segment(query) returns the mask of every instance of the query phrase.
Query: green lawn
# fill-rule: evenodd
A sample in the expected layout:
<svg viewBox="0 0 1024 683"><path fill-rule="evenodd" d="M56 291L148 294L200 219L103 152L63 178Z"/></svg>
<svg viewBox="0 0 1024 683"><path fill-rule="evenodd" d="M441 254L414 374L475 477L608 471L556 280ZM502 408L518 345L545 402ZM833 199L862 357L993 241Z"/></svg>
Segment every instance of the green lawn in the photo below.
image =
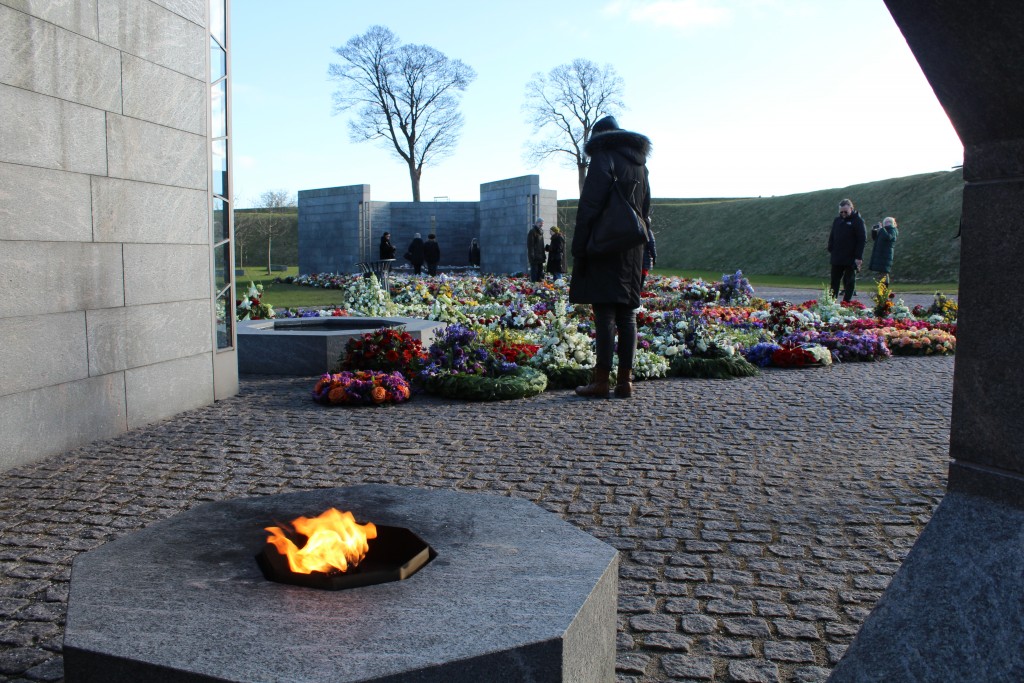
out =
<svg viewBox="0 0 1024 683"><path fill-rule="evenodd" d="M292 266L286 271L277 271L267 275L265 267L245 268L245 275L236 276L238 291L243 293L251 282L264 284L264 301L278 308L329 307L341 305L340 290L320 289L272 282L275 278L298 275L297 266ZM816 278L774 275L749 275L745 273L755 290L762 288L797 288L819 290L827 285L827 277ZM957 283L903 284L896 282L892 287L897 294L933 294L938 291L948 295L957 295L958 287ZM723 273L717 271L701 270L658 269L653 272L659 275L702 279L713 282L721 279ZM859 277L859 282L871 281Z"/></svg>

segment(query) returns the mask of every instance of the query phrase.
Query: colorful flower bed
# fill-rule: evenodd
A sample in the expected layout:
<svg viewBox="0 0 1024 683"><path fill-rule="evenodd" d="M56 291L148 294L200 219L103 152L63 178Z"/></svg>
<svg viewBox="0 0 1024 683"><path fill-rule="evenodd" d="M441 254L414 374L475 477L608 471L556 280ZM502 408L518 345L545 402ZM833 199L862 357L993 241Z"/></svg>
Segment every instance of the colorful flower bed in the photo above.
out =
<svg viewBox="0 0 1024 683"><path fill-rule="evenodd" d="M389 403L400 403L409 399L411 391L407 381L401 373L391 373L372 371L362 371L352 372L345 371L338 373L324 374L314 387L312 394L313 400L322 404L355 406L378 405Z"/></svg>
<svg viewBox="0 0 1024 683"><path fill-rule="evenodd" d="M267 307L254 287L238 305L239 318L259 312L263 317L356 315L421 317L450 323L446 331L429 350L420 347L402 331L378 331L350 344L340 362L344 370L400 373L421 391L482 400L523 397L547 388L563 388L585 383L595 362L593 325L590 307L568 304L568 281L532 283L520 278L472 275L419 278L395 274L390 280L391 292L382 291L373 277L317 275L290 279L294 284L340 289L344 308L285 312ZM885 360L892 355L938 355L955 353L956 304L937 294L934 305L910 310L883 282L877 285L873 307L841 305L826 290L815 299L798 303L759 300L739 270L715 283L671 277L649 276L637 316L638 336L633 372L637 380L676 376L709 377L740 377L755 374L759 368L824 367L828 364Z"/></svg>

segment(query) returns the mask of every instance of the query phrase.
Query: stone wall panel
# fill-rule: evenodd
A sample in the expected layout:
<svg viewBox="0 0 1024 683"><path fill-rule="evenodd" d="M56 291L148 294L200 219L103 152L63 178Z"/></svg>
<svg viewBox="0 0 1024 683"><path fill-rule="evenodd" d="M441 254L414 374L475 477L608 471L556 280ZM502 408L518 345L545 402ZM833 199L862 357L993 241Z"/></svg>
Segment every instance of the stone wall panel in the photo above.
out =
<svg viewBox="0 0 1024 683"><path fill-rule="evenodd" d="M91 241L93 235L90 211L90 176L47 169L0 163L0 240L79 241Z"/></svg>
<svg viewBox="0 0 1024 683"><path fill-rule="evenodd" d="M198 408L213 402L212 354L207 353L131 370L125 373L126 392L128 407L127 423L131 430L150 423L166 419L184 411Z"/></svg>
<svg viewBox="0 0 1024 683"><path fill-rule="evenodd" d="M121 112L121 81L119 53L114 49L18 11L0 6L0 82L28 90L108 111Z"/></svg>
<svg viewBox="0 0 1024 683"><path fill-rule="evenodd" d="M210 278L210 251L208 245L194 245L124 244L125 304L129 306L180 301L209 299L212 289Z"/></svg>
<svg viewBox="0 0 1024 683"><path fill-rule="evenodd" d="M124 305L121 245L79 243L4 241L0 243L0 263L5 264L0 276L0 318L116 307Z"/></svg>
<svg viewBox="0 0 1024 683"><path fill-rule="evenodd" d="M96 376L209 352L212 348L210 300L202 300L117 308L87 312L90 376Z"/></svg>
<svg viewBox="0 0 1024 683"><path fill-rule="evenodd" d="M10 86L0 84L0 161L98 175L106 175L105 116L103 111Z"/></svg>
<svg viewBox="0 0 1024 683"><path fill-rule="evenodd" d="M209 244L209 210L207 192L112 178L93 177L92 182L92 206L95 241L154 243Z"/></svg>
<svg viewBox="0 0 1024 683"><path fill-rule="evenodd" d="M123 69L124 115L182 130L199 135L206 135L206 109L207 85L203 82L125 53L122 57Z"/></svg>
<svg viewBox="0 0 1024 683"><path fill-rule="evenodd" d="M0 397L0 466L2 470L37 461L91 441L113 437L127 430L124 374L117 373Z"/></svg>
<svg viewBox="0 0 1024 683"><path fill-rule="evenodd" d="M91 39L96 40L98 36L97 19L97 0L77 0L73 2L55 2L51 0L0 0L0 4L15 9Z"/></svg>
<svg viewBox="0 0 1024 683"><path fill-rule="evenodd" d="M107 152L109 173L111 177L203 190L208 187L207 158L209 154L205 137L118 115L109 115L107 119Z"/></svg>
<svg viewBox="0 0 1024 683"><path fill-rule="evenodd" d="M6 318L0 326L0 367L3 371L0 375L0 396L86 378L88 371L84 312L71 312L60 314Z"/></svg>
<svg viewBox="0 0 1024 683"><path fill-rule="evenodd" d="M99 38L101 42L128 53L200 80L206 79L206 53L208 49L208 35L204 28L148 0L98 0Z"/></svg>

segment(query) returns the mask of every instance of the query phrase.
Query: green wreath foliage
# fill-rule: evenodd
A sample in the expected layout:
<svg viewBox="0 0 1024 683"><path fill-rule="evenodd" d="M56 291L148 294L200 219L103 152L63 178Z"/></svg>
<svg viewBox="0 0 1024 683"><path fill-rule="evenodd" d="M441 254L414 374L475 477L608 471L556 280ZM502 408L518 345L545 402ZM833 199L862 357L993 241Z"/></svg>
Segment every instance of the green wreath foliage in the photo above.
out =
<svg viewBox="0 0 1024 683"><path fill-rule="evenodd" d="M759 374L758 368L739 355L710 358L696 357L683 358L678 357L673 360L670 366L669 375L673 376L712 379L726 379L755 376Z"/></svg>
<svg viewBox="0 0 1024 683"><path fill-rule="evenodd" d="M543 372L529 367L519 366L513 373L496 377L487 377L465 373L449 374L439 374L425 379L424 388L429 393L446 397L474 401L488 401L518 399L535 396L543 392L547 386L548 378Z"/></svg>
<svg viewBox="0 0 1024 683"><path fill-rule="evenodd" d="M561 366L552 368L545 368L543 372L548 378L547 389L549 390L574 388L580 386L587 385L591 380L592 369L566 366Z"/></svg>

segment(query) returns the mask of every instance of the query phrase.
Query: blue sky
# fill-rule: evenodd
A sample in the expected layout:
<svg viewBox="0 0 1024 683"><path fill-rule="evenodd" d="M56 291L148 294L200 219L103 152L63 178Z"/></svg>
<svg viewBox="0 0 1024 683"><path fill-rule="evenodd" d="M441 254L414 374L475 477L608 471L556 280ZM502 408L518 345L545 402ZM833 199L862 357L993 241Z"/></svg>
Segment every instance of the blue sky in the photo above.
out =
<svg viewBox="0 0 1024 683"><path fill-rule="evenodd" d="M560 199L578 197L575 170L552 162L533 168L523 160L523 144L532 134L522 109L525 86L533 74L582 58L613 65L625 82L625 110L618 118L621 126L649 135L655 148L649 164L655 197L708 197L784 195L949 168L962 162L963 148L882 0L578 0L498 2L301 0L291 3L267 0L237 0L231 4L234 192L238 208L248 206L264 191L370 184L374 200L409 201L412 193L403 160L375 143L349 143L346 114L333 115L328 65L339 60L332 50L376 23L389 27L403 42L427 44L472 66L478 75L463 97L464 130L454 155L423 170L422 199L478 200L480 183L528 174L540 174L542 187L556 190Z"/></svg>

